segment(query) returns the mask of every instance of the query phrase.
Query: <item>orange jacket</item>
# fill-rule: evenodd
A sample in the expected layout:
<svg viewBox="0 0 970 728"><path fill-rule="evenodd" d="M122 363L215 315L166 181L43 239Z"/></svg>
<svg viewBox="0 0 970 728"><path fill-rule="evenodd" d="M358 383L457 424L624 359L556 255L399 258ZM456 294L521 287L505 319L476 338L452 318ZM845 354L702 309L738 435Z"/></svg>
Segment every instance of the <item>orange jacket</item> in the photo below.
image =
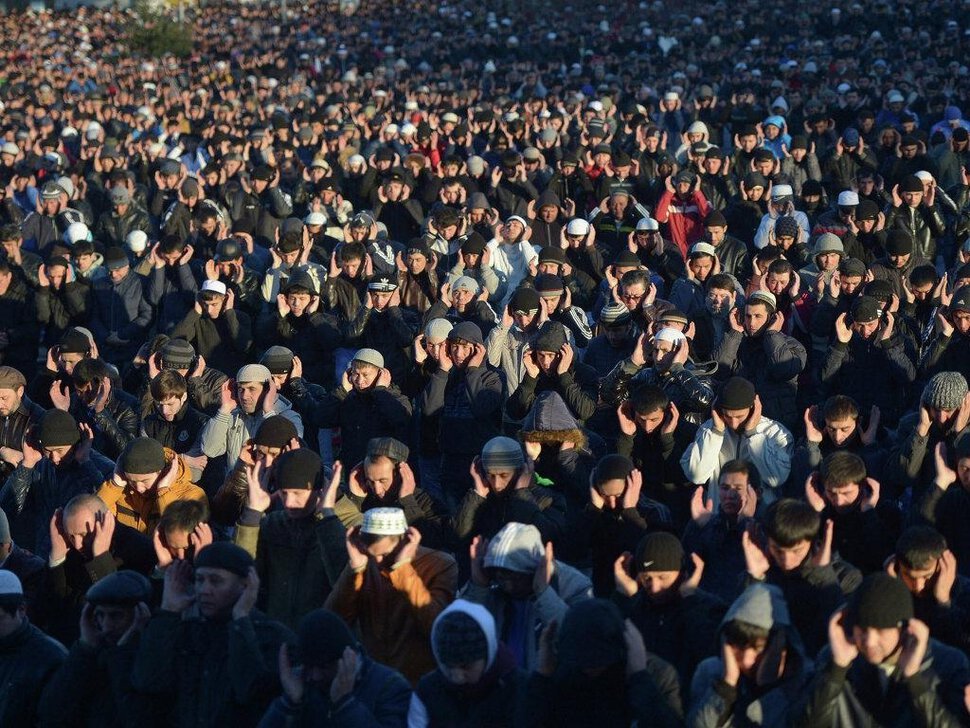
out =
<svg viewBox="0 0 970 728"><path fill-rule="evenodd" d="M207 503L206 493L191 481L190 471L172 449L165 448L166 463L171 463L172 459L178 457L176 479L172 485L159 491L154 489L146 494L139 494L127 486L119 486L111 479L106 480L98 491L98 495L115 515L118 522L131 527L146 535L150 535L158 523L161 515L170 504L179 500L199 500Z"/></svg>
<svg viewBox="0 0 970 728"><path fill-rule="evenodd" d="M436 617L453 601L457 587L458 570L455 560L446 553L419 546L414 561L392 570L379 566L371 559L363 571L356 573L346 566L326 601L325 607L339 614L352 627L357 627L369 657L398 670L414 685L422 675L437 668L430 646L431 627Z"/></svg>

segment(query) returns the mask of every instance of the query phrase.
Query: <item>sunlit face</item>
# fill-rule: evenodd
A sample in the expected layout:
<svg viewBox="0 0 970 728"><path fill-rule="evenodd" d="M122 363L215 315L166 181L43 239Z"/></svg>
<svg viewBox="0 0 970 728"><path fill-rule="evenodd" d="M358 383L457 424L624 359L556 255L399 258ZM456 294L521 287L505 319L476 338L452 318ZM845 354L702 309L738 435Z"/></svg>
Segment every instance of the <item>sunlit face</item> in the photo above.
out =
<svg viewBox="0 0 970 728"><path fill-rule="evenodd" d="M65 446L45 447L42 450L42 454L50 460L53 465L58 466L63 463L69 462L69 457L74 447L70 445L63 445Z"/></svg>
<svg viewBox="0 0 970 728"><path fill-rule="evenodd" d="M770 272L767 277L766 284L769 291L776 296L778 296L785 292L787 288L791 285L791 272L780 273Z"/></svg>
<svg viewBox="0 0 970 728"><path fill-rule="evenodd" d="M719 245L725 239L727 228L724 226L714 225L706 228L711 244L715 246Z"/></svg>
<svg viewBox="0 0 970 728"><path fill-rule="evenodd" d="M860 493L860 486L855 483L846 483L844 484L827 484L824 490L825 500L838 512L845 512L851 509L858 500Z"/></svg>
<svg viewBox="0 0 970 728"><path fill-rule="evenodd" d="M167 266L172 267L176 266L181 256L183 251L172 251L174 252L159 253L160 257L163 259Z"/></svg>
<svg viewBox="0 0 970 728"><path fill-rule="evenodd" d="M900 628L879 629L875 628L864 628L857 625L852 628L852 641L856 646L861 656L869 663L875 665L880 664L893 657L900 646Z"/></svg>
<svg viewBox="0 0 970 728"><path fill-rule="evenodd" d="M225 297L218 294L203 296L200 304L203 310L203 315L210 319L217 319L223 310Z"/></svg>
<svg viewBox="0 0 970 728"><path fill-rule="evenodd" d="M368 490L379 498L384 498L395 483L395 464L387 457L378 457L373 459L369 458L364 461L365 484Z"/></svg>
<svg viewBox="0 0 970 728"><path fill-rule="evenodd" d="M712 287L707 291L706 298L708 309L711 313L718 314L724 313L733 307L735 298L733 292L722 289Z"/></svg>
<svg viewBox="0 0 970 728"><path fill-rule="evenodd" d="M855 419L848 418L841 420L827 420L825 426L825 431L832 443L837 446L841 446L849 440L856 429L857 423Z"/></svg>
<svg viewBox="0 0 970 728"><path fill-rule="evenodd" d="M636 412L634 418L637 425L644 433L650 434L656 431L663 422L665 413L663 409L657 409L647 413Z"/></svg>
<svg viewBox="0 0 970 728"><path fill-rule="evenodd" d="M239 404L243 411L247 414L251 414L255 412L266 386L263 382L241 382L237 384L237 396Z"/></svg>
<svg viewBox="0 0 970 728"><path fill-rule="evenodd" d="M452 292L453 303L456 310L463 313L469 306L476 295L474 291L463 288Z"/></svg>
<svg viewBox="0 0 970 728"><path fill-rule="evenodd" d="M86 509L78 509L63 518L63 524L69 546L73 549L89 559L93 556L92 551L95 529L96 515L93 511Z"/></svg>
<svg viewBox="0 0 970 728"><path fill-rule="evenodd" d="M701 282L705 281L709 276L713 270L714 260L711 256L701 255L690 259L688 265L696 278Z"/></svg>
<svg viewBox="0 0 970 728"><path fill-rule="evenodd" d="M889 260L894 268L899 269L904 268L908 263L912 255L908 253L907 254L895 255L891 254L888 256Z"/></svg>
<svg viewBox="0 0 970 728"><path fill-rule="evenodd" d="M798 568L808 556L811 550L811 542L807 540L802 541L791 547L784 547L776 543L770 538L768 538L768 554L775 565L784 572L789 572Z"/></svg>
<svg viewBox="0 0 970 728"><path fill-rule="evenodd" d="M344 276L348 278L355 278L360 270L362 260L356 259L343 259L341 262L341 269Z"/></svg>
<svg viewBox="0 0 970 728"><path fill-rule="evenodd" d="M24 387L18 387L14 389L5 388L0 390L0 416L6 417L17 410L20 406L24 391Z"/></svg>
<svg viewBox="0 0 970 728"><path fill-rule="evenodd" d="M244 579L225 569L206 567L200 567L195 569L195 584L196 602L203 617L211 619L229 614L243 592L245 585Z"/></svg>
<svg viewBox="0 0 970 728"><path fill-rule="evenodd" d="M410 252L407 257L406 262L409 271L414 275L420 274L427 268L428 262L427 258L422 253L416 252Z"/></svg>
<svg viewBox="0 0 970 728"><path fill-rule="evenodd" d="M191 558L191 550L193 547L191 540L191 533L178 528L173 528L163 533L163 538L164 544L171 555L173 559L180 560Z"/></svg>
<svg viewBox="0 0 970 728"><path fill-rule="evenodd" d="M286 299L287 303L295 317L301 317L313 300L313 296L309 293L295 292L287 294Z"/></svg>
<svg viewBox="0 0 970 728"><path fill-rule="evenodd" d="M725 423L726 428L738 433L750 414L751 410L749 409L740 409L736 410L730 409L721 410L720 414Z"/></svg>
<svg viewBox="0 0 970 728"><path fill-rule="evenodd" d="M758 304L753 305L749 304L745 306L743 326L747 335L752 336L756 335L767 325L769 318L769 313L766 306Z"/></svg>
<svg viewBox="0 0 970 728"><path fill-rule="evenodd" d="M378 368L370 364L357 361L353 361L351 369L350 380L353 387L356 391L363 391L370 388L376 381L380 372Z"/></svg>
<svg viewBox="0 0 970 728"><path fill-rule="evenodd" d="M386 309L392 297L392 292L373 291L369 291L373 308L378 311L382 311Z"/></svg>
<svg viewBox="0 0 970 728"><path fill-rule="evenodd" d="M95 257L93 253L85 253L83 254L75 255L73 259L76 268L82 273L87 272L94 263Z"/></svg>
<svg viewBox="0 0 970 728"><path fill-rule="evenodd" d="M112 283L116 285L126 278L130 270L130 265L124 265L115 269L109 269L109 275Z"/></svg>
<svg viewBox="0 0 970 728"><path fill-rule="evenodd" d="M156 484L160 472L156 472L144 474L126 473L123 474L129 488L142 496L152 491Z"/></svg>
<svg viewBox="0 0 970 728"><path fill-rule="evenodd" d="M844 276L840 276L840 290L842 295L850 296L854 294L861 284L863 280L861 276Z"/></svg>
<svg viewBox="0 0 970 728"><path fill-rule="evenodd" d="M827 272L836 270L842 257L836 252L831 252L827 253L823 253L815 257L820 270Z"/></svg>
<svg viewBox="0 0 970 728"><path fill-rule="evenodd" d="M604 501L604 508L607 510L617 510L621 503L622 497L626 489L626 481L622 479L610 479L596 485L597 490Z"/></svg>
<svg viewBox="0 0 970 728"><path fill-rule="evenodd" d="M489 488L492 492L497 493L504 491L517 476L517 471L504 469L502 470L486 470L485 475L485 480Z"/></svg>
<svg viewBox="0 0 970 728"><path fill-rule="evenodd" d="M448 342L448 350L451 358L455 365L461 368L466 366L475 352L475 348L472 343L461 339L453 339Z"/></svg>
<svg viewBox="0 0 970 728"><path fill-rule="evenodd" d="M763 638L755 640L752 644L743 646L727 645L731 649L737 662L741 674L750 680L755 678L761 663L762 657L766 650L768 643L768 639Z"/></svg>
<svg viewBox="0 0 970 728"><path fill-rule="evenodd" d="M641 283L632 283L621 287L621 291L619 295L621 302L626 306L628 310L633 311L639 307L646 294L646 287Z"/></svg>
<svg viewBox="0 0 970 728"><path fill-rule="evenodd" d="M301 252L300 249L285 252L277 248L276 252L284 265L291 266L295 264L299 258Z"/></svg>
<svg viewBox="0 0 970 728"><path fill-rule="evenodd" d="M923 191L914 191L912 192L903 192L901 195L906 205L912 208L918 207L923 198Z"/></svg>
<svg viewBox="0 0 970 728"><path fill-rule="evenodd" d="M526 312L522 311L514 311L512 314L513 321L516 326L522 330L526 330L530 326L537 316L537 311ZM970 321L970 315L968 315L968 321Z"/></svg>
<svg viewBox="0 0 970 728"><path fill-rule="evenodd" d="M970 330L970 312L959 310L951 313L950 319L952 324L957 331L962 334L967 334Z"/></svg>
<svg viewBox="0 0 970 728"><path fill-rule="evenodd" d="M318 491L305 488L283 488L279 491L282 506L287 517L293 519L297 519L306 515L316 507Z"/></svg>
<svg viewBox="0 0 970 728"><path fill-rule="evenodd" d="M187 394L180 396L171 396L161 400L157 400L154 402L156 411L161 418L168 422L172 422L187 400Z"/></svg>

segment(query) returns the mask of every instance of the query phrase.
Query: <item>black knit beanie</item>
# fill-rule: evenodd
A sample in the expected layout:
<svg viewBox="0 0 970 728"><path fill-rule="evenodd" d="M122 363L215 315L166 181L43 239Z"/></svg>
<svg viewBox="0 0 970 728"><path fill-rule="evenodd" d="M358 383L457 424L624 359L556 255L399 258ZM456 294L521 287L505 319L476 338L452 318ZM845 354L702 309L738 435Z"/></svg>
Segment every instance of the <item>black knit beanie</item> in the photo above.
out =
<svg viewBox="0 0 970 728"><path fill-rule="evenodd" d="M594 485L598 485L611 480L625 480L634 469L633 461L625 456L617 454L611 454L603 457L597 464L594 471L593 478Z"/></svg>
<svg viewBox="0 0 970 728"><path fill-rule="evenodd" d="M683 568L684 550L679 540L672 534L664 532L656 532L647 535L641 539L637 547L634 560L634 567L638 572L651 571L679 571Z"/></svg>
<svg viewBox="0 0 970 728"><path fill-rule="evenodd" d="M305 490L314 490L320 487L319 478L321 467L321 461L319 455L307 448L298 448L298 449L285 452L276 459L273 467L276 489Z"/></svg>
<svg viewBox="0 0 970 728"><path fill-rule="evenodd" d="M331 611L321 608L313 611L304 616L298 628L299 656L303 665L314 667L324 667L341 658L346 647L353 647L357 644L350 629L340 617Z"/></svg>
<svg viewBox="0 0 970 728"><path fill-rule="evenodd" d="M253 439L253 444L268 447L282 448L287 445L291 439L296 438L298 434L294 424L287 418L281 415L273 415L261 423Z"/></svg>
<svg viewBox="0 0 970 728"><path fill-rule="evenodd" d="M140 475L159 472L165 467L166 461L163 447L158 441L148 437L140 437L131 441L122 453L118 462L121 472Z"/></svg>
<svg viewBox="0 0 970 728"><path fill-rule="evenodd" d="M223 569L244 578L248 575L250 568L254 566L254 560L247 551L237 545L227 542L214 542L197 553L194 560L195 569L206 568Z"/></svg>
<svg viewBox="0 0 970 728"><path fill-rule="evenodd" d="M747 409L753 406L755 397L755 388L751 382L741 377L732 377L725 384L718 398L718 405L721 410L742 410Z"/></svg>
<svg viewBox="0 0 970 728"><path fill-rule="evenodd" d="M53 409L46 412L41 419L38 431L39 443L44 447L57 447L76 444L80 439L80 431L74 418L69 413L57 409Z"/></svg>
<svg viewBox="0 0 970 728"><path fill-rule="evenodd" d="M914 616L913 600L909 591L903 583L885 573L877 572L866 577L849 602L848 617L848 626L857 626L864 628L888 629L898 627Z"/></svg>
<svg viewBox="0 0 970 728"><path fill-rule="evenodd" d="M540 329L534 338L531 349L535 352L559 352L562 347L567 341L567 337L565 329L561 323L554 321L547 321Z"/></svg>

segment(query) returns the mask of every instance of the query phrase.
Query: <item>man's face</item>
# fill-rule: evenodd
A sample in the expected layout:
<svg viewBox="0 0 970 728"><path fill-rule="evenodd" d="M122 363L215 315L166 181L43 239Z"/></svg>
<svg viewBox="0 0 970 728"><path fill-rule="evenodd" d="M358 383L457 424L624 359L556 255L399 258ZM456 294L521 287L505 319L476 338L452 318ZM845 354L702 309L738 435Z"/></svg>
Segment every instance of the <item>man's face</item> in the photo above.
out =
<svg viewBox="0 0 970 728"><path fill-rule="evenodd" d="M168 422L172 422L187 400L187 395L177 396L173 395L161 400L157 400L154 402L156 411L161 418Z"/></svg>
<svg viewBox="0 0 970 728"><path fill-rule="evenodd" d="M535 359L543 373L551 373L555 369L559 356L559 352L541 351L537 351L535 354Z"/></svg>
<svg viewBox="0 0 970 728"><path fill-rule="evenodd" d="M720 479L718 487L719 493L720 509L728 516L737 516L743 509L747 503L749 482L748 475L738 472L724 474Z"/></svg>
<svg viewBox="0 0 970 728"><path fill-rule="evenodd" d="M242 410L247 414L253 414L256 410L267 384L260 382L241 382L237 384L237 399Z"/></svg>
<svg viewBox="0 0 970 728"><path fill-rule="evenodd" d="M724 240L727 230L726 226L714 225L706 228L710 242L716 247L718 245Z"/></svg>
<svg viewBox="0 0 970 728"><path fill-rule="evenodd" d="M376 381L379 375L379 369L372 365L356 361L352 363L350 379L352 385L356 391L363 391L369 389Z"/></svg>
<svg viewBox="0 0 970 728"><path fill-rule="evenodd" d="M610 346L614 348L621 348L629 339L632 328L631 324L628 323L624 325L604 327L604 334Z"/></svg>
<svg viewBox="0 0 970 728"><path fill-rule="evenodd" d="M931 300L931 296L934 286L932 282L919 285L912 285L911 288L917 302L926 302Z"/></svg>
<svg viewBox="0 0 970 728"><path fill-rule="evenodd" d="M394 484L396 470L393 461L386 457L378 457L373 459L369 458L364 461L365 485L371 493L382 499L386 496Z"/></svg>
<svg viewBox="0 0 970 728"><path fill-rule="evenodd" d="M743 646L727 645L733 652L740 671L747 679L755 679L761 663L761 659L767 649L768 641L766 638L759 638L750 644Z"/></svg>
<svg viewBox="0 0 970 728"><path fill-rule="evenodd" d="M53 266L48 266L47 270L47 274L53 288L56 289L60 289L66 276L67 270L64 266L57 265Z"/></svg>
<svg viewBox="0 0 970 728"><path fill-rule="evenodd" d="M300 317L311 303L313 299L311 294L299 292L288 293L286 299L291 311L295 317Z"/></svg>
<svg viewBox="0 0 970 728"><path fill-rule="evenodd" d="M909 591L916 597L921 597L927 595L932 589L938 569L938 565L935 558L928 566L921 568L911 568L896 561L897 572Z"/></svg>
<svg viewBox="0 0 970 728"><path fill-rule="evenodd" d="M420 274L427 268L428 260L422 253L416 252L410 252L407 257L406 262L408 269L412 275L416 275Z"/></svg>
<svg viewBox="0 0 970 728"><path fill-rule="evenodd" d="M203 310L203 315L213 320L217 319L222 312L224 304L224 297L216 293L215 295L206 296L201 299L200 304Z"/></svg>
<svg viewBox="0 0 970 728"><path fill-rule="evenodd" d="M281 502L285 513L288 518L295 519L301 518L307 515L315 509L317 503L318 491L306 488L280 488L280 494Z"/></svg>
<svg viewBox="0 0 970 728"><path fill-rule="evenodd" d="M706 157L704 160L704 168L707 173L713 175L719 174L723 164L723 159Z"/></svg>
<svg viewBox="0 0 970 728"><path fill-rule="evenodd" d="M825 431L834 445L841 446L849 440L856 429L857 423L855 419L849 418L839 420L826 420Z"/></svg>
<svg viewBox="0 0 970 728"><path fill-rule="evenodd" d="M514 600L522 600L531 597L533 593L533 575L529 573L519 572L501 568L492 568L491 578L505 594Z"/></svg>
<svg viewBox="0 0 970 728"><path fill-rule="evenodd" d="M659 426L663 423L665 413L663 409L658 409L645 413L636 412L634 418L637 425L643 432L650 434L656 431Z"/></svg>
<svg viewBox="0 0 970 728"><path fill-rule="evenodd" d="M93 511L86 509L80 509L63 518L63 524L69 546L87 559L91 559L95 529L96 515Z"/></svg>
<svg viewBox="0 0 970 728"><path fill-rule="evenodd" d="M633 311L639 308L641 302L646 294L646 287L641 283L631 283L621 287L620 298L622 302L628 310Z"/></svg>
<svg viewBox="0 0 970 728"><path fill-rule="evenodd" d="M100 636L110 645L114 646L131 626L134 620L135 611L133 607L114 605L97 605L94 610L94 619Z"/></svg>
<svg viewBox="0 0 970 728"><path fill-rule="evenodd" d="M695 277L702 283L709 277L713 269L714 259L705 255L700 255L690 259L688 264Z"/></svg>
<svg viewBox="0 0 970 728"><path fill-rule="evenodd" d="M909 160L914 159L917 154L918 150L918 146L916 144L911 146L904 146L900 148L900 150L903 159Z"/></svg>
<svg viewBox="0 0 970 728"><path fill-rule="evenodd" d="M60 201L57 197L53 199L44 199L42 202L42 206L45 214L49 216L55 215L59 212L61 205Z"/></svg>
<svg viewBox="0 0 970 728"><path fill-rule="evenodd" d="M139 494L144 495L150 492L154 488L160 474L160 472L155 472L144 474L127 473L126 471L124 478L130 488Z"/></svg>
<svg viewBox="0 0 970 728"><path fill-rule="evenodd" d="M385 536L368 545L366 549L367 553L377 564L381 564L390 557L394 555L399 548L402 538L401 536Z"/></svg>
<svg viewBox="0 0 970 728"><path fill-rule="evenodd" d="M552 205L544 205L539 210L539 215L542 220L547 223L551 223L555 221L558 215L558 209Z"/></svg>
<svg viewBox="0 0 970 728"><path fill-rule="evenodd" d="M733 307L735 298L734 292L712 287L707 292L706 299L708 310L713 314L718 314L725 313Z"/></svg>
<svg viewBox="0 0 970 728"><path fill-rule="evenodd" d="M904 201L909 207L914 208L919 206L923 198L923 191L903 191L902 196Z"/></svg>
<svg viewBox="0 0 970 728"><path fill-rule="evenodd" d="M517 476L517 470L485 470L485 479L488 486L491 491L496 493L504 491Z"/></svg>
<svg viewBox="0 0 970 728"><path fill-rule="evenodd" d="M513 311L512 316L515 325L524 331L532 324L538 314L538 311ZM970 319L970 315L968 315L968 319Z"/></svg>
<svg viewBox="0 0 970 728"><path fill-rule="evenodd" d="M784 572L789 572L798 568L808 556L811 549L811 542L807 540L802 541L791 547L784 547L778 544L770 538L768 540L768 553L774 564Z"/></svg>
<svg viewBox="0 0 970 728"><path fill-rule="evenodd" d="M64 445L62 446L44 447L42 451L43 455L49 459L53 465L57 466L68 463L74 447L70 445Z"/></svg>
<svg viewBox="0 0 970 728"><path fill-rule="evenodd" d="M675 586L680 575L680 571L642 571L637 574L637 582L651 602L662 602L674 596Z"/></svg>
<svg viewBox="0 0 970 728"><path fill-rule="evenodd" d="M0 390L0 416L6 417L19 408L24 391L24 387L18 387L14 389L5 388Z"/></svg>
<svg viewBox="0 0 970 728"><path fill-rule="evenodd" d="M868 322L853 322L851 326L852 330L856 332L863 339L868 340L873 336L878 329L879 325L879 320L878 319Z"/></svg>
<svg viewBox="0 0 970 728"><path fill-rule="evenodd" d="M118 268L113 269L109 269L109 275L112 283L116 285L126 278L130 270L130 266L126 264Z"/></svg>
<svg viewBox="0 0 970 728"><path fill-rule="evenodd" d="M967 334L970 330L970 312L961 310L952 312L950 318L952 324L957 331L962 334Z"/></svg>
<svg viewBox="0 0 970 728"><path fill-rule="evenodd" d="M766 281L766 285L769 291L776 296L780 295L791 285L791 272L780 273L770 272Z"/></svg>
<svg viewBox="0 0 970 728"><path fill-rule="evenodd" d="M178 528L173 528L163 533L164 544L171 555L173 559L182 560L191 559L193 555L192 553L193 545L191 541L192 532L182 530Z"/></svg>
<svg viewBox="0 0 970 728"><path fill-rule="evenodd" d="M844 275L840 277L840 290L842 295L850 296L853 295L862 283L863 278L860 276L846 276Z"/></svg>
<svg viewBox="0 0 970 728"><path fill-rule="evenodd" d="M284 265L291 266L295 264L299 257L301 252L299 249L291 251L285 252L277 248L276 252Z"/></svg>
<svg viewBox="0 0 970 728"><path fill-rule="evenodd" d="M346 259L341 261L341 268L344 276L351 279L356 277L360 269L362 260L357 259Z"/></svg>
<svg viewBox="0 0 970 728"><path fill-rule="evenodd" d="M626 481L621 479L610 479L595 486L605 503L605 509L613 511L618 509L624 493L626 489Z"/></svg>
<svg viewBox="0 0 970 728"><path fill-rule="evenodd" d="M93 264L95 258L93 253L86 253L84 254L76 255L74 258L75 267L82 273L88 271Z"/></svg>
<svg viewBox="0 0 970 728"><path fill-rule="evenodd" d="M855 625L852 631L852 641L856 646L861 656L869 663L875 665L881 664L892 657L900 646L900 628L879 629L875 628L865 628Z"/></svg>
<svg viewBox="0 0 970 728"><path fill-rule="evenodd" d="M940 428L943 428L951 421L958 410L955 409L951 410L933 407L928 407L930 413L931 421Z"/></svg>
<svg viewBox="0 0 970 728"><path fill-rule="evenodd" d="M458 665L439 666L448 682L454 685L475 685L480 682L485 672L487 665L485 659L480 659L472 662Z"/></svg>
<svg viewBox="0 0 970 728"><path fill-rule="evenodd" d="M244 579L229 571L224 569L208 567L200 567L195 570L195 582L196 602L203 617L210 619L227 615L232 609L244 590L245 584Z"/></svg>
<svg viewBox="0 0 970 728"><path fill-rule="evenodd" d="M837 270L841 257L837 252L830 252L828 253L823 253L816 256L817 264L821 271L828 272Z"/></svg>
<svg viewBox="0 0 970 728"><path fill-rule="evenodd" d="M851 510L858 500L860 493L860 486L856 483L844 483L840 484L826 484L824 491L824 495L827 502L839 513L843 513Z"/></svg>
<svg viewBox="0 0 970 728"><path fill-rule="evenodd" d="M748 336L755 336L767 325L769 318L767 307L760 305L749 305L745 306L744 321L743 323L745 332Z"/></svg>
<svg viewBox="0 0 970 728"><path fill-rule="evenodd" d="M163 259L167 266L172 267L176 266L181 256L183 251L174 251L170 252L164 252L160 253L161 258Z"/></svg>
<svg viewBox="0 0 970 728"><path fill-rule="evenodd" d="M549 261L538 264L537 269L539 274L543 274L558 275L560 266L559 263L552 261Z"/></svg>
<svg viewBox="0 0 970 728"><path fill-rule="evenodd" d="M472 343L461 339L453 339L448 342L448 349L450 357L456 366L460 368L464 368L475 353L475 348Z"/></svg>
<svg viewBox="0 0 970 728"><path fill-rule="evenodd" d="M392 293L379 291L369 291L373 307L378 311L382 311L387 308L392 296Z"/></svg>
<svg viewBox="0 0 970 728"><path fill-rule="evenodd" d="M725 409L720 411L721 416L725 423L726 428L738 433L750 415L752 409L748 408L745 409Z"/></svg>
<svg viewBox="0 0 970 728"><path fill-rule="evenodd" d="M755 134L741 136L739 139L740 144L745 153L749 153L758 145L758 139Z"/></svg>
<svg viewBox="0 0 970 728"><path fill-rule="evenodd" d="M611 213L615 218L620 219L624 217L629 201L628 197L625 195L613 195L609 201L609 208Z"/></svg>

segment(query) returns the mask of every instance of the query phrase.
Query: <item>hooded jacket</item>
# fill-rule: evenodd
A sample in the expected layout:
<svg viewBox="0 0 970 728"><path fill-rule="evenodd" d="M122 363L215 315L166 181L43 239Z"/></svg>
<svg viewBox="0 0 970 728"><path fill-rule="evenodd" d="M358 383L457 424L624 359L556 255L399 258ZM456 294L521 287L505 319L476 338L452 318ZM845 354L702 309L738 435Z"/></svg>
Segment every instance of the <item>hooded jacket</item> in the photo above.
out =
<svg viewBox="0 0 970 728"><path fill-rule="evenodd" d="M432 628L431 639L432 649L439 668L421 678L411 699L408 720L408 728L423 728L427 726L438 728L457 728L513 725L525 690L527 673L516 665L511 653L498 639L495 621L483 606L459 598L439 615ZM445 667L435 649L435 634L443 616L453 612L461 612L475 620L487 640L487 654L485 671L478 683L471 685L454 685L444 675Z"/></svg>
<svg viewBox="0 0 970 728"><path fill-rule="evenodd" d="M718 656L709 657L700 664L691 682L690 703L687 725L693 728L731 728L743 726L788 726L791 707L810 678L811 665L806 656L797 632L792 628L787 606L779 589L770 585L756 584L747 588L730 607L721 624L737 621L766 629L773 633L780 632L779 639L783 639L786 652L784 671L781 677L771 685L760 688L750 684L743 676L737 686L728 686L722 679L724 667L722 657Z"/></svg>
<svg viewBox="0 0 970 728"><path fill-rule="evenodd" d="M938 204L930 208L923 204L914 209L905 203L898 207L890 206L886 212L886 218L884 228L888 230L895 228L905 230L911 234L914 242L913 258L924 258L929 261L935 261L937 250L937 241L944 236L947 228Z"/></svg>
<svg viewBox="0 0 970 728"><path fill-rule="evenodd" d="M90 328L96 340L104 342L112 331L116 332L119 339L128 343L118 346L122 349L135 351L141 343L140 339L152 320L151 307L144 297L141 278L133 271L129 271L128 275L115 285L109 276L93 281L91 288L91 301L88 307L90 318Z"/></svg>
<svg viewBox="0 0 970 728"><path fill-rule="evenodd" d="M714 394L710 376L717 367L711 363L699 364L689 362L685 365L675 364L666 372L661 372L653 367L639 367L628 357L614 368L601 382L600 397L615 407L644 386L656 386L661 388L672 402L676 404L684 421L699 425L708 419Z"/></svg>
<svg viewBox="0 0 970 728"><path fill-rule="evenodd" d="M208 421L201 434L200 439L202 451L210 460L225 454L227 458L227 471L232 469L246 440L253 438L265 418L275 415L281 415L292 421L299 437L303 437L303 425L300 416L293 410L290 401L278 395L271 412L265 413L260 410L250 415L244 413L241 408L236 407L228 415L218 412Z"/></svg>
<svg viewBox="0 0 970 728"><path fill-rule="evenodd" d="M174 502L182 500L198 500L207 504L206 494L201 488L191 482L191 474L180 456L170 449L164 448L166 467L175 467L177 472L175 479L171 486L160 489L153 488L149 493L141 494L126 484L120 486L113 477L104 481L97 494L115 514L118 522L133 528L144 534L151 534L165 509Z"/></svg>
<svg viewBox="0 0 970 728"><path fill-rule="evenodd" d="M498 585L482 586L470 580L461 593L462 598L484 606L495 620L495 631L516 657L518 664L528 672L535 669L538 655L538 638L544 628L553 620L561 624L569 607L575 603L592 597L592 586L590 580L578 570L557 560L552 582L540 595L521 600L512 599ZM512 522L507 524L491 539L484 561L485 569L498 568L520 573L533 574L543 558L544 548L539 531L535 526Z"/></svg>

